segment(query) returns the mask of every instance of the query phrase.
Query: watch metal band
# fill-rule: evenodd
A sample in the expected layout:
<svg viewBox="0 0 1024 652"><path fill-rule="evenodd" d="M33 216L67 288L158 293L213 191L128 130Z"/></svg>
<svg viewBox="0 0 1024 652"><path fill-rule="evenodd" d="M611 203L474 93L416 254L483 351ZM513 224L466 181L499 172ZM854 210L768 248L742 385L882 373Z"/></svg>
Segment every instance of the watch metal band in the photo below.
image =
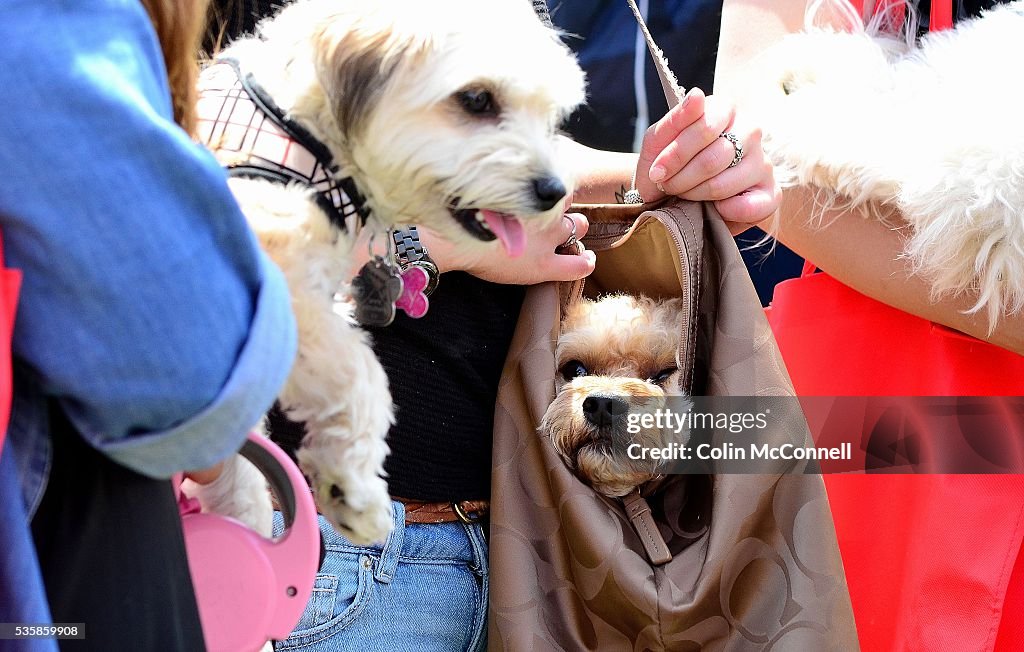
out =
<svg viewBox="0 0 1024 652"><path fill-rule="evenodd" d="M426 255L426 251L419 238L418 230L416 226L412 226L407 228L393 230L393 237L396 247L396 259L398 263L404 266L411 262L420 260Z"/></svg>
<svg viewBox="0 0 1024 652"><path fill-rule="evenodd" d="M396 229L391 233L395 244L395 260L403 271L411 267L420 267L426 272L429 278L429 282L423 293L429 296L435 289L439 282L439 270L420 240L417 226L411 226L407 228Z"/></svg>

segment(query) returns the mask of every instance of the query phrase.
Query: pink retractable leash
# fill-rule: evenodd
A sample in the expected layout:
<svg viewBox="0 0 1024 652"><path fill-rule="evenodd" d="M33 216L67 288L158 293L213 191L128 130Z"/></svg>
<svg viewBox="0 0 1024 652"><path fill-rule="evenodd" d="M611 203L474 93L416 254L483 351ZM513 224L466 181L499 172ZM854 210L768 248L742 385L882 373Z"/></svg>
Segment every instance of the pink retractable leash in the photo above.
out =
<svg viewBox="0 0 1024 652"><path fill-rule="evenodd" d="M251 434L240 452L263 473L279 503L284 517L285 532L275 539L267 539L236 520L215 514L199 513L195 501L181 500L183 528L190 569L205 640L209 652L246 652L259 650L269 639L285 639L298 622L310 597L320 561L320 538L317 512L306 482L298 468L279 447L261 435Z"/></svg>

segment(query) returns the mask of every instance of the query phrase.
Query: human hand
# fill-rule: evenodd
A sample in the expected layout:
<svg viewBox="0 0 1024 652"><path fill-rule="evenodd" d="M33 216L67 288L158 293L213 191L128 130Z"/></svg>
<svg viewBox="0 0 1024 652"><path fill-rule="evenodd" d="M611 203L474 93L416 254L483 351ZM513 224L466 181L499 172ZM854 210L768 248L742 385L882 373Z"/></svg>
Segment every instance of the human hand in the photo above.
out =
<svg viewBox="0 0 1024 652"><path fill-rule="evenodd" d="M499 247L460 247L442 239L428 230L419 227L422 241L441 272L461 270L485 280L497 283L527 285L548 281L568 281L580 279L588 275L594 270L596 258L594 253L578 245L579 254L557 253L556 249L568 240L574 224L578 240L585 235L589 227L587 219L582 214L565 214L562 218L540 230L527 226L527 246L522 256L510 257Z"/></svg>
<svg viewBox="0 0 1024 652"><path fill-rule="evenodd" d="M644 201L652 201L669 194L693 201L712 201L734 234L742 231L774 215L780 204L781 194L774 177L773 169L764 154L760 129L735 123L735 107L712 96L707 98L699 88L689 90L683 101L646 131L636 169L636 187ZM732 132L745 150L742 159L735 167L730 167L736 153L733 143L720 135L724 132Z"/></svg>
<svg viewBox="0 0 1024 652"><path fill-rule="evenodd" d="M223 461L209 468L200 470L186 471L184 474L185 479L200 485L206 485L218 479L223 471Z"/></svg>

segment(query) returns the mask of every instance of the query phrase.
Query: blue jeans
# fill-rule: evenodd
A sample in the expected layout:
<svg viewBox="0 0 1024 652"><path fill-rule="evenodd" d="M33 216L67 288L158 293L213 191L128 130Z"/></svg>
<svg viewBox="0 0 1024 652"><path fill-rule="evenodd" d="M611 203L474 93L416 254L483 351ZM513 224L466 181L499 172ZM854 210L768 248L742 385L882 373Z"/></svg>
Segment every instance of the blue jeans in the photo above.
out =
<svg viewBox="0 0 1024 652"><path fill-rule="evenodd" d="M320 524L326 555L304 615L288 639L275 643L275 651L329 652L474 651L486 649L486 620L488 581L487 546L481 525L453 523L433 524L404 524L404 505L394 501L395 529L382 546L356 546L340 535L320 516ZM275 534L281 530L281 516L275 513Z"/></svg>

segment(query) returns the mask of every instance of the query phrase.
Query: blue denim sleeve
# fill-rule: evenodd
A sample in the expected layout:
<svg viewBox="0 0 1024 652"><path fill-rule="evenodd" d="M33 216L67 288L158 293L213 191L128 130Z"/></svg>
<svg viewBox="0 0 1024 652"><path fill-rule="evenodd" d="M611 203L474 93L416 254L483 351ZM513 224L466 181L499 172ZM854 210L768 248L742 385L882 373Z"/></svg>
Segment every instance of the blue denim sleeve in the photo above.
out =
<svg viewBox="0 0 1024 652"><path fill-rule="evenodd" d="M137 0L0 0L0 110L5 126L0 136L0 219L8 265L23 270L23 285L14 338L14 354L35 376L45 395L58 399L79 431L95 446L124 465L151 476L164 477L179 470L206 467L233 452L271 404L289 370L295 349L295 328L282 275L260 251L228 189L224 173L210 155L174 125L160 50L146 15Z"/></svg>

